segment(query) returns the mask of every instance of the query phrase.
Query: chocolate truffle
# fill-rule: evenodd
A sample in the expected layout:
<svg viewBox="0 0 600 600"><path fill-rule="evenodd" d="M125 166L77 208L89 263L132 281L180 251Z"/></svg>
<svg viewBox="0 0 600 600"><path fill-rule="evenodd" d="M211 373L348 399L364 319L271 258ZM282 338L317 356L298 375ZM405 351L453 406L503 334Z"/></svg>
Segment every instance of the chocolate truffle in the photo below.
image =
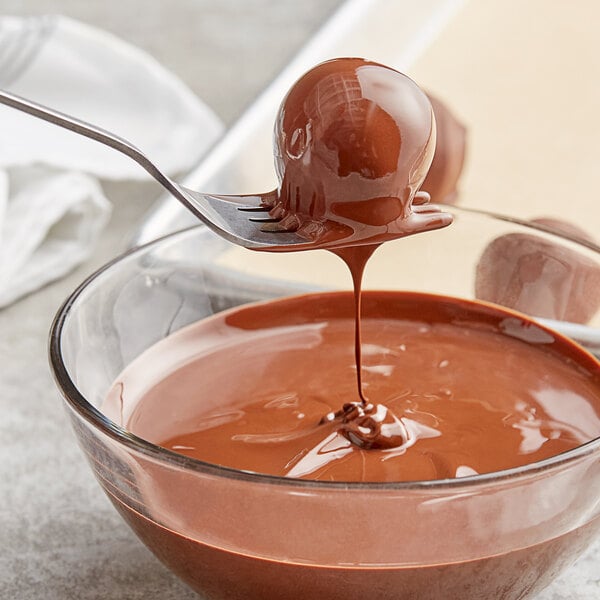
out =
<svg viewBox="0 0 600 600"><path fill-rule="evenodd" d="M587 323L600 307L600 264L577 251L542 237L530 234L512 233L497 238L490 243L483 253L476 268L475 293L477 298L499 304L534 316L578 323ZM555 229L571 236L590 240L586 233L574 226L552 219L537 219L538 223Z"/></svg>
<svg viewBox="0 0 600 600"><path fill-rule="evenodd" d="M379 243L388 239L449 225L451 217L417 196L417 202L413 202L431 164L435 149L436 129L432 106L426 95L410 78L386 66L356 58L330 60L317 66L300 78L282 102L275 124L275 163L280 185L270 213L273 218L280 219L277 228L296 231L321 245L340 240L346 245Z"/></svg>

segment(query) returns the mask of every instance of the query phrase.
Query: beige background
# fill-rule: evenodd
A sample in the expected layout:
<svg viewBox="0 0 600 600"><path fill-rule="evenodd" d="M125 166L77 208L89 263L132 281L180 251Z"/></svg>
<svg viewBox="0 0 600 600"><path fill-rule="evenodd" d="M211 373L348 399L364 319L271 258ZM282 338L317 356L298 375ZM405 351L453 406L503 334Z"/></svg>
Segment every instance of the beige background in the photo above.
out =
<svg viewBox="0 0 600 600"><path fill-rule="evenodd" d="M521 217L557 216L578 224L593 235L600 233L600 112L600 3L595 0L577 0L570 2L535 0L470 0L411 69L411 75L421 84L445 100L468 126L468 155L462 183L460 204Z"/></svg>

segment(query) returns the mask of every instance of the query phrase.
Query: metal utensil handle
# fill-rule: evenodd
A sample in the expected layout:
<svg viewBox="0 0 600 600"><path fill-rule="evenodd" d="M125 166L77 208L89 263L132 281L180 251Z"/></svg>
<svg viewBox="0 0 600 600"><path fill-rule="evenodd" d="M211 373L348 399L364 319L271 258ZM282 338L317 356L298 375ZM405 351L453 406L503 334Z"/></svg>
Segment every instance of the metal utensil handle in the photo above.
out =
<svg viewBox="0 0 600 600"><path fill-rule="evenodd" d="M21 111L48 122L99 142L113 148L131 158L147 171L154 179L170 192L183 204L189 208L187 200L174 182L161 171L137 148L126 140L101 128L11 93L0 89L0 103Z"/></svg>

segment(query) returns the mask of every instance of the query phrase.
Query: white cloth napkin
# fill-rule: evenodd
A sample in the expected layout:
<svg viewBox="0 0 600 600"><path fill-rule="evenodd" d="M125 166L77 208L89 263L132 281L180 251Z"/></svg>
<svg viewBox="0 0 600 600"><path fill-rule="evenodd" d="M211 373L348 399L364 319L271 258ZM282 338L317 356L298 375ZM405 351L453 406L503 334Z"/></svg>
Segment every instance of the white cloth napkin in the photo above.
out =
<svg viewBox="0 0 600 600"><path fill-rule="evenodd" d="M0 240L0 307L7 305L44 284L62 276L88 257L100 232L108 220L111 208L99 185L91 176L78 172L60 172L43 167L31 167L14 170L9 178L5 172L0 171L0 220L3 224Z"/></svg>
<svg viewBox="0 0 600 600"><path fill-rule="evenodd" d="M178 79L145 53L110 34L64 17L51 16L21 18L0 16L0 46L11 58L10 62L0 60L0 87L114 132L135 144L169 174L184 172L196 164L207 149L222 134L222 125L214 113ZM88 257L109 217L111 207L95 177L106 179L148 179L148 175L138 164L114 150L0 104L0 308L68 272Z"/></svg>

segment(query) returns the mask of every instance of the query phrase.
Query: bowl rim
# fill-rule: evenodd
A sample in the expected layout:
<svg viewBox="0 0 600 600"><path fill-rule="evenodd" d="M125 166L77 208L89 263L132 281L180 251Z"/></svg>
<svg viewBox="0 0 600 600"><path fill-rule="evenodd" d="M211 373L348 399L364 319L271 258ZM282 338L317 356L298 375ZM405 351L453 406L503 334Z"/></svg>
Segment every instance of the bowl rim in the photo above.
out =
<svg viewBox="0 0 600 600"><path fill-rule="evenodd" d="M174 452L136 435L108 418L85 398L71 378L62 357L61 344L63 329L73 308L83 293L104 274L123 261L158 246L166 241L208 230L204 225L198 224L162 236L145 244L127 250L106 263L86 277L65 300L57 311L50 328L48 345L49 361L54 380L68 406L89 425L108 437L134 451L159 461L202 474L257 483L295 488L328 491L340 490L383 491L438 491L466 488L474 489L494 483L501 483L516 479L539 474L554 468L559 468L595 453L600 453L600 436L571 449L543 460L503 470L457 478L392 482L360 482L328 481L293 478L241 470L204 461ZM560 233L551 227L485 211L452 206L447 206L448 211L477 215L518 225L552 235L558 238L577 243L600 254L600 246L586 240Z"/></svg>

